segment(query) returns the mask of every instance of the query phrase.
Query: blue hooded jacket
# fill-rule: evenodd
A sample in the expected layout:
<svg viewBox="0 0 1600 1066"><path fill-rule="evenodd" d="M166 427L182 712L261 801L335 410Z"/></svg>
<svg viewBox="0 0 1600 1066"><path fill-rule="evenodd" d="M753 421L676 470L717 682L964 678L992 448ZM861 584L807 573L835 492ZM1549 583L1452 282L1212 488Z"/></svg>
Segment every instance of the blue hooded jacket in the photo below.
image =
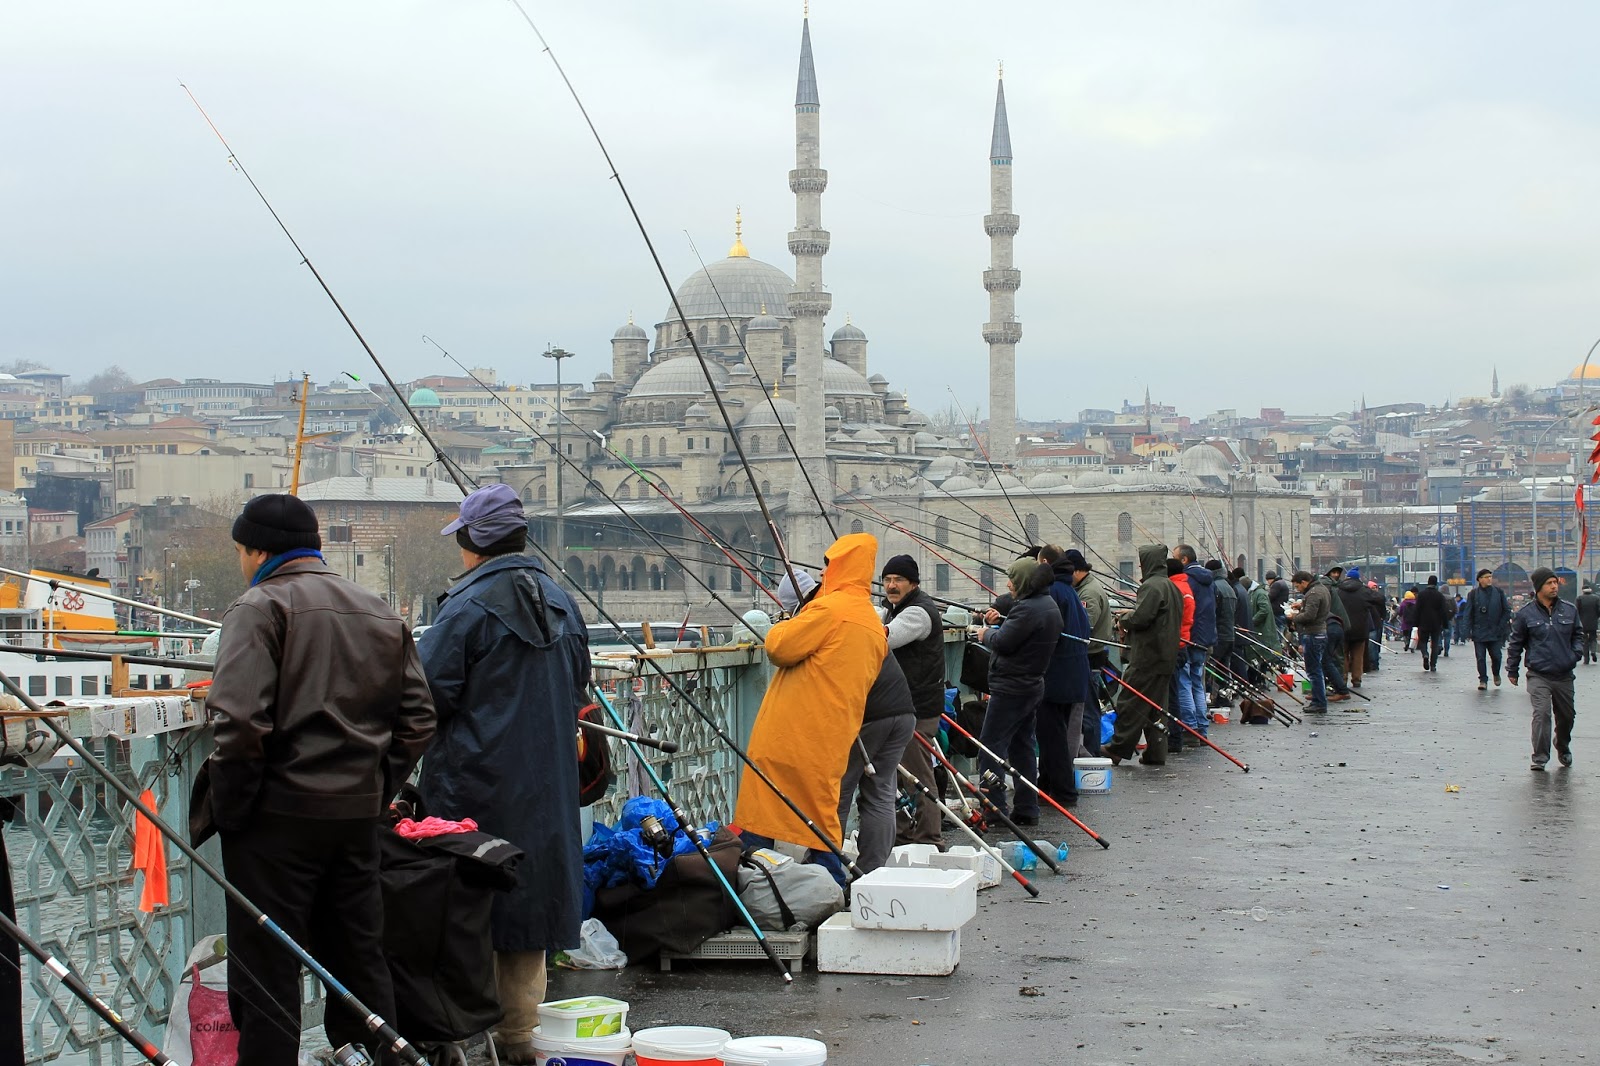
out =
<svg viewBox="0 0 1600 1066"><path fill-rule="evenodd" d="M1074 569L1055 567L1053 582L1047 591L1059 609L1061 617L1061 633L1044 676L1044 700L1052 703L1069 704L1089 701L1090 688L1089 644L1085 643L1092 633L1088 615L1074 587L1073 580Z"/></svg>
<svg viewBox="0 0 1600 1066"><path fill-rule="evenodd" d="M1188 565L1184 571L1188 578L1195 605L1190 637L1192 644L1210 650L1217 642L1217 627L1215 598L1213 589L1214 573L1197 562Z"/></svg>

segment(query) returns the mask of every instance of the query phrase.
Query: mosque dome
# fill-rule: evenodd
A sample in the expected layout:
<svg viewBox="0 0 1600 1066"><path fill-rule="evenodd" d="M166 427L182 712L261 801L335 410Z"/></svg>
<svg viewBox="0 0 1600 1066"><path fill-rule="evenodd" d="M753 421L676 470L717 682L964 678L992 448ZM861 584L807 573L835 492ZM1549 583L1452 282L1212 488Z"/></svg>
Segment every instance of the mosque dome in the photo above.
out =
<svg viewBox="0 0 1600 1066"><path fill-rule="evenodd" d="M677 396L700 396L707 392L706 378L699 360L693 356L678 356L655 364L642 375L629 394L629 399ZM715 363L709 362L712 374L720 386L727 383L728 372Z"/></svg>
<svg viewBox="0 0 1600 1066"><path fill-rule="evenodd" d="M1059 473L1053 472L1046 472L1036 475L1027 482L1028 489L1043 489L1064 487L1068 485L1067 479Z"/></svg>
<svg viewBox="0 0 1600 1066"><path fill-rule="evenodd" d="M848 321L831 334L830 342L849 341L867 341L866 334L857 326Z"/></svg>
<svg viewBox="0 0 1600 1066"><path fill-rule="evenodd" d="M734 255L710 264L693 274L678 287L676 294L685 318L753 318L763 314L780 319L790 317L786 296L796 288L793 279L779 268L745 255ZM663 317L664 321L677 321L678 308L669 306Z"/></svg>
<svg viewBox="0 0 1600 1066"><path fill-rule="evenodd" d="M855 432L852 437L855 442L871 444L888 444L889 440L872 428L868 427Z"/></svg>
<svg viewBox="0 0 1600 1066"><path fill-rule="evenodd" d="M413 408L438 408L442 406L441 400L435 391L426 387L422 387L413 391L408 398L408 405Z"/></svg>
<svg viewBox="0 0 1600 1066"><path fill-rule="evenodd" d="M648 340L648 334L643 328L634 323L630 317L629 321L614 332L613 340Z"/></svg>
<svg viewBox="0 0 1600 1066"><path fill-rule="evenodd" d="M824 358L823 363L824 391L826 395L848 395L874 397L875 394L866 378L842 362L831 358Z"/></svg>
<svg viewBox="0 0 1600 1066"><path fill-rule="evenodd" d="M741 429L765 427L775 427L779 424L778 419L782 418L782 424L788 426L796 426L797 408L794 402L779 396L755 404L739 425ZM774 416L774 406L779 414Z"/></svg>
<svg viewBox="0 0 1600 1066"><path fill-rule="evenodd" d="M1600 362L1591 362L1586 367L1582 364L1575 366L1569 374L1567 380L1571 381L1590 380L1600 380Z"/></svg>
<svg viewBox="0 0 1600 1066"><path fill-rule="evenodd" d="M1181 472L1199 477L1211 476L1226 480L1232 473L1231 465L1218 449L1208 444L1197 444L1183 451L1177 460L1177 469Z"/></svg>
<svg viewBox="0 0 1600 1066"><path fill-rule="evenodd" d="M685 412L685 418L706 418L710 416L710 410L703 404L697 402L690 405Z"/></svg>
<svg viewBox="0 0 1600 1066"><path fill-rule="evenodd" d="M1021 489L1024 487L1021 481L1014 476L1008 474L1000 473L995 476L992 480L994 487L1002 488L1008 491L1012 489Z"/></svg>
<svg viewBox="0 0 1600 1066"><path fill-rule="evenodd" d="M750 331L775 331L780 330L784 327L781 322L766 311L763 305L762 313L751 319L746 327Z"/></svg>
<svg viewBox="0 0 1600 1066"><path fill-rule="evenodd" d="M596 384L613 382L615 380L612 374L605 371L601 371L594 376L593 381Z"/></svg>
<svg viewBox="0 0 1600 1066"><path fill-rule="evenodd" d="M754 378L754 372L748 363L742 361L733 365L729 370L729 378L740 379Z"/></svg>
<svg viewBox="0 0 1600 1066"><path fill-rule="evenodd" d="M952 492L977 489L979 485L975 480L963 474L958 474L945 480L940 487L945 491Z"/></svg>
<svg viewBox="0 0 1600 1066"><path fill-rule="evenodd" d="M825 419L834 420L841 420L842 416L838 408L832 405L828 405L825 409L824 414Z"/></svg>
<svg viewBox="0 0 1600 1066"><path fill-rule="evenodd" d="M940 439L936 434L924 430L914 433L914 442L919 446L937 446L942 443Z"/></svg>
<svg viewBox="0 0 1600 1066"><path fill-rule="evenodd" d="M908 408L901 420L901 425L908 427L928 426L929 420L925 413L917 409Z"/></svg>
<svg viewBox="0 0 1600 1066"><path fill-rule="evenodd" d="M1110 486L1116 484L1114 476L1103 471L1091 471L1077 477L1073 484L1079 488L1098 488Z"/></svg>

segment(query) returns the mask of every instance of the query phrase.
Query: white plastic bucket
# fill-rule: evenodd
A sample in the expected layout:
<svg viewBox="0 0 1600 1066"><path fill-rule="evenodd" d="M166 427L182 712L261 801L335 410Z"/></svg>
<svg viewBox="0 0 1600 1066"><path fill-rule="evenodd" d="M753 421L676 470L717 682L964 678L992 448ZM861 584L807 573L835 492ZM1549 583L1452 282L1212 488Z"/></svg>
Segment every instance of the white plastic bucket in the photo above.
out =
<svg viewBox="0 0 1600 1066"><path fill-rule="evenodd" d="M594 996L542 1003L538 1007L541 1028L548 1038L563 1040L605 1038L627 1031L626 1017L630 1007L627 1002L600 996Z"/></svg>
<svg viewBox="0 0 1600 1066"><path fill-rule="evenodd" d="M821 1066L827 1062L827 1049L825 1044L812 1039L780 1036L755 1036L730 1040L723 1048L721 1058L726 1066Z"/></svg>
<svg viewBox="0 0 1600 1066"><path fill-rule="evenodd" d="M631 1048L632 1034L626 1030L613 1036L585 1039L566 1039L550 1037L544 1034L541 1026L534 1029L532 1035L536 1063L540 1066L623 1066Z"/></svg>
<svg viewBox="0 0 1600 1066"><path fill-rule="evenodd" d="M679 1063L714 1064L721 1063L720 1052L732 1036L727 1030L698 1026L665 1026L642 1030L634 1034L632 1042L635 1056L641 1066L652 1066L656 1063Z"/></svg>
<svg viewBox="0 0 1600 1066"><path fill-rule="evenodd" d="M1077 789L1080 794L1105 794L1111 792L1113 775L1111 758L1103 758L1085 757L1074 759L1074 772Z"/></svg>

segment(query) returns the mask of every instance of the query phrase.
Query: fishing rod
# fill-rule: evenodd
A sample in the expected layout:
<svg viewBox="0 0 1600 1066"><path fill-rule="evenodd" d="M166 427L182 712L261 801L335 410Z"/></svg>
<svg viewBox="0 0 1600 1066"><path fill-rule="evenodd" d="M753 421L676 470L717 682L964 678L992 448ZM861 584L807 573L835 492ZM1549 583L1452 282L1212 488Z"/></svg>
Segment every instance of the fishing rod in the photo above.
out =
<svg viewBox="0 0 1600 1066"><path fill-rule="evenodd" d="M1039 799L1043 800L1083 831L1104 849L1110 849L1111 843L1092 829L1073 814L1065 807L1050 796L1034 781L1021 774L1008 759L1003 759L992 750L982 743L980 739L960 725L953 716L941 713L941 718L961 735L970 741L992 760L1000 765L1004 771L1010 773L1029 787Z"/></svg>
<svg viewBox="0 0 1600 1066"><path fill-rule="evenodd" d="M55 649L37 646L0 643L0 652L71 661L122 662L134 665L144 665L156 667L168 667L177 670L212 671L213 663L206 661L89 651Z"/></svg>
<svg viewBox="0 0 1600 1066"><path fill-rule="evenodd" d="M619 727L614 728L586 719L579 718L578 723L580 730L603 736L621 740L630 745L638 745L651 747L665 754L676 754L680 746L675 742L667 739L650 737Z"/></svg>
<svg viewBox="0 0 1600 1066"><path fill-rule="evenodd" d="M986 533L990 539L997 535L1009 542L1024 548L1033 547L1026 540L1008 532L1005 523L997 521L996 516L975 506L967 500L956 495L941 484L930 483L940 492L969 511L980 519L978 527L980 540ZM982 522L990 523L988 528L983 527ZM969 528L971 523L965 523Z"/></svg>
<svg viewBox="0 0 1600 1066"><path fill-rule="evenodd" d="M1106 667L1102 672L1108 677L1158 711L1158 722L1175 723L1199 740L1248 773L1250 767L1213 742L1204 734L1195 729L1167 710L1163 705L1158 703L1128 683L1112 669Z"/></svg>
<svg viewBox="0 0 1600 1066"><path fill-rule="evenodd" d="M696 825L675 799L655 767L648 761L639 747L639 737L626 731L624 720L599 686L592 686L592 690L607 714L617 727L609 732L613 735L623 738L635 760L645 771L685 835L711 869L721 889L733 904L745 924L751 931L764 953L777 969L786 984L791 984L793 979L786 965L777 955L764 932L711 854Z"/></svg>
<svg viewBox="0 0 1600 1066"><path fill-rule="evenodd" d="M779 554L785 558L785 569L793 586L798 590L799 584L788 560L784 540L770 509L729 414L709 362L690 328L677 291L673 286L646 227L619 171L575 87L552 49L519 0L510 1L536 36L571 96L595 141L646 247L660 280L669 293L673 306L721 416L740 463L749 481L752 493ZM821 516L828 522L825 507Z"/></svg>
<svg viewBox="0 0 1600 1066"><path fill-rule="evenodd" d="M992 459L988 450L979 438L975 425L967 415L954 390L947 386L953 401L964 419L968 424L973 437L974 446L978 448L1013 514L1023 535L1024 542L1028 540L1030 534L1004 483L1005 472L998 468Z"/></svg>
<svg viewBox="0 0 1600 1066"><path fill-rule="evenodd" d="M1208 658L1205 668L1224 691L1230 687L1235 689L1243 695L1265 703L1270 707L1274 718L1286 727L1302 720L1279 706L1264 689L1257 687L1215 658Z"/></svg>
<svg viewBox="0 0 1600 1066"><path fill-rule="evenodd" d="M933 804L968 837L974 841L980 851L994 857L1007 874L1017 881L1034 899L1040 895L1039 890L1007 861L1000 850L991 845L926 786L912 771L901 765L898 769L903 782L916 787L925 799Z"/></svg>
<svg viewBox="0 0 1600 1066"><path fill-rule="evenodd" d="M964 576L992 595L996 595L996 591L987 584L969 573L957 564L907 528L890 520L886 516L876 519L888 529L902 533L951 566ZM882 515L869 505L857 498L861 504L874 514ZM991 562L982 562L984 566L994 567Z"/></svg>
<svg viewBox="0 0 1600 1066"><path fill-rule="evenodd" d="M124 1020L118 1012L93 992L85 982L66 964L51 954L49 950L29 935L4 912L0 912L0 929L59 979L69 992L138 1052L143 1059L158 1066L164 1066L176 1062Z"/></svg>
<svg viewBox="0 0 1600 1066"><path fill-rule="evenodd" d="M913 733L914 738L939 764L943 765L959 786L965 788L976 797L986 816L991 816L1010 832L1042 861L1054 873L1059 875L1061 871L1056 857L1029 837L1013 820L995 804L979 786L963 775L935 744L919 733Z"/></svg>
<svg viewBox="0 0 1600 1066"><path fill-rule="evenodd" d="M97 775L106 781L118 794L215 883L252 923L264 930L321 981L331 996L362 1019L365 1026L385 1047L413 1066L428 1066L427 1059L400 1034L392 1024L375 1013L230 881L183 836L175 830L124 781L51 716L7 674L0 670L0 686L12 695Z"/></svg>
<svg viewBox="0 0 1600 1066"><path fill-rule="evenodd" d="M186 85L180 82L181 86L228 154L228 162L243 175L321 288L381 374L396 399L418 427L424 439L434 450L436 459L457 483L457 487L465 490L456 474L451 472L450 462L433 437L421 425L409 403L394 380L285 223L193 93Z"/></svg>
<svg viewBox="0 0 1600 1066"><path fill-rule="evenodd" d="M53 592L65 590L194 623L211 628L220 628L220 622L118 596L97 588L55 578L45 578L26 572L0 566L0 573L47 585Z"/></svg>

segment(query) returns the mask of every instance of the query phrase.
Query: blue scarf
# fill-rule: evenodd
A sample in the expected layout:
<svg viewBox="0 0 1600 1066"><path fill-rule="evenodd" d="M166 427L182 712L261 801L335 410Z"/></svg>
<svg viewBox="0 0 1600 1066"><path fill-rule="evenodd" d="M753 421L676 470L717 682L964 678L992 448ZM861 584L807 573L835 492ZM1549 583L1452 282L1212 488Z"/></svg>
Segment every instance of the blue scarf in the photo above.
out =
<svg viewBox="0 0 1600 1066"><path fill-rule="evenodd" d="M264 580L284 564L296 559L312 557L323 560L321 552L315 549L302 548L291 550L274 556L261 565L249 584L253 587Z"/></svg>

